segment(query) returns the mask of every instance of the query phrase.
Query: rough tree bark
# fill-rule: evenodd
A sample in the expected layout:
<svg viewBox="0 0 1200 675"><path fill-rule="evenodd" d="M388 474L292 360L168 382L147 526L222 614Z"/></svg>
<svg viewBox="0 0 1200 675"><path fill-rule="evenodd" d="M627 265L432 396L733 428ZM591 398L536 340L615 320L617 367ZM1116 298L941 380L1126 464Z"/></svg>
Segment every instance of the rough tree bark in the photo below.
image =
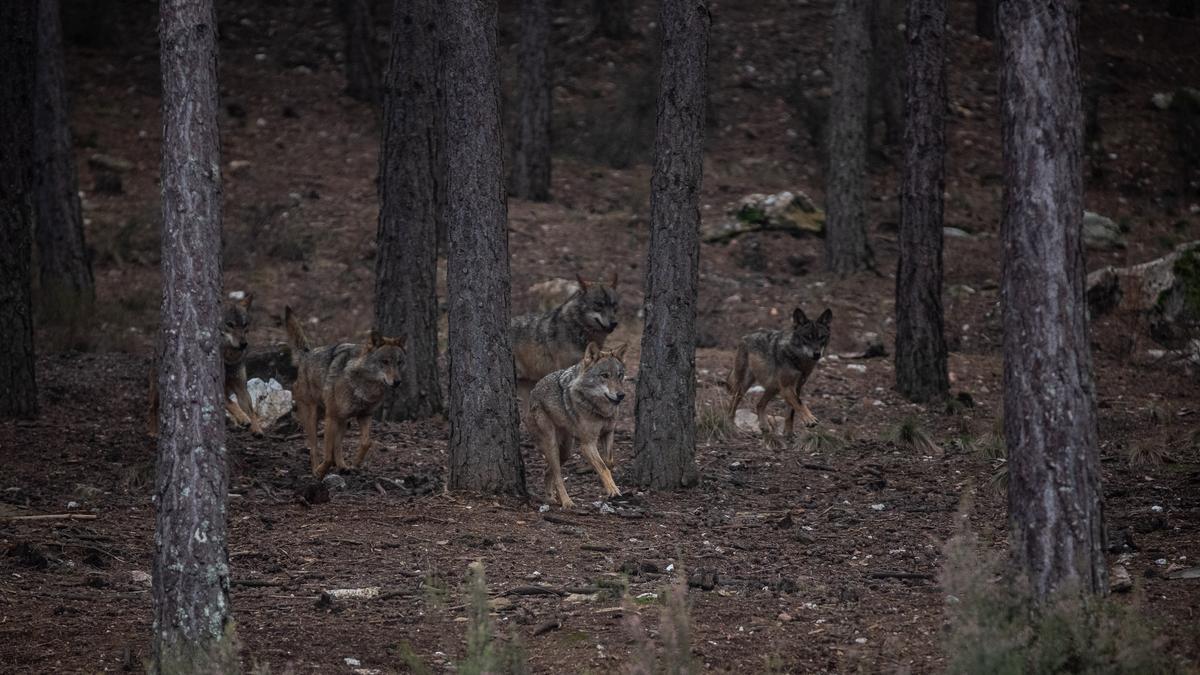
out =
<svg viewBox="0 0 1200 675"><path fill-rule="evenodd" d="M875 0L871 9L871 80L869 86L872 112L870 117L883 123L883 145L889 147L899 146L904 134L905 76L904 33L899 29L905 20L905 0Z"/></svg>
<svg viewBox="0 0 1200 675"><path fill-rule="evenodd" d="M33 197L32 193L35 69L37 29L37 9L31 2L0 2L0 79L4 84L0 94L0 199L0 418L28 418L36 416L38 410L30 283L31 243L33 224Z"/></svg>
<svg viewBox="0 0 1200 675"><path fill-rule="evenodd" d="M898 391L911 400L921 402L939 400L948 393L947 352L943 331L942 285L943 265L943 211L946 95L944 46L945 40L946 0L909 0L907 21L907 81L901 214L898 269L896 281L897 334L896 339L896 379Z"/></svg>
<svg viewBox="0 0 1200 675"><path fill-rule="evenodd" d="M85 243L76 169L68 119L68 108L59 0L38 0L38 56L36 84L34 151L35 161L34 183L37 250L38 254L40 291L43 305L52 318L67 319L88 314L94 299L94 279Z"/></svg>
<svg viewBox="0 0 1200 675"><path fill-rule="evenodd" d="M992 41L996 39L997 35L996 18L997 4L997 0L976 0L975 7L976 11L975 16L975 32L980 37Z"/></svg>
<svg viewBox="0 0 1200 675"><path fill-rule="evenodd" d="M441 412L443 405L438 376L437 240L437 60L438 46L437 0L394 0L393 7L390 63L383 93L384 116L378 193L380 208L377 236L375 325L386 335L406 335L406 349L401 384L391 392L381 408L382 419L399 420L424 418Z"/></svg>
<svg viewBox="0 0 1200 675"><path fill-rule="evenodd" d="M379 70L374 51L374 27L368 0L335 0L337 11L343 23L345 34L344 50L347 85L346 94L357 100L374 104L380 101L380 81Z"/></svg>
<svg viewBox="0 0 1200 675"><path fill-rule="evenodd" d="M518 121L509 186L510 194L519 198L546 202L550 196L551 154L551 91L547 60L550 31L550 14L547 0L522 0L520 18L519 68L520 72Z"/></svg>
<svg viewBox="0 0 1200 675"><path fill-rule="evenodd" d="M223 397L223 368L218 328L221 320L221 192L218 108L216 18L212 0L161 0L160 27L163 115L162 194L162 304L158 354L159 428L156 498L157 513L153 586L154 606L154 672L236 673L237 653L233 645L226 532L227 473Z"/></svg>
<svg viewBox="0 0 1200 675"><path fill-rule="evenodd" d="M1057 590L1105 591L1103 520L1094 397L1084 289L1084 253L1081 238L1082 208L1082 125L1078 33L1078 0L1004 0L999 8L1002 120L1005 191L1002 222L1002 281L1004 380L1004 428L1008 450L1008 495L1012 553L1039 599Z"/></svg>
<svg viewBox="0 0 1200 675"><path fill-rule="evenodd" d="M443 114L447 195L455 195L448 203L448 292L450 395L449 487L453 489L524 496L526 492L524 466L519 444L514 365L508 331L510 312L510 282L505 190L502 175L499 72L496 53L497 33L497 0L446 0L441 4L445 34Z"/></svg>
<svg viewBox="0 0 1200 675"><path fill-rule="evenodd" d="M596 18L596 31L605 38L620 40L628 39L632 34L632 18L633 4L632 0L593 0L594 13Z"/></svg>
<svg viewBox="0 0 1200 675"><path fill-rule="evenodd" d="M673 489L698 484L699 477L695 459L695 324L698 281L699 224L699 195L702 181L708 29L711 20L705 0L662 0L660 19L663 35L654 165L651 189L651 228L645 279L645 317L636 394L633 477L638 484L658 489Z"/></svg>
<svg viewBox="0 0 1200 675"><path fill-rule="evenodd" d="M868 268L872 262L867 241L865 205L867 186L866 160L867 133L868 83L870 63L869 19L870 15L870 0L836 0L833 17L832 91L830 110L827 180L826 265L835 274L843 277Z"/></svg>

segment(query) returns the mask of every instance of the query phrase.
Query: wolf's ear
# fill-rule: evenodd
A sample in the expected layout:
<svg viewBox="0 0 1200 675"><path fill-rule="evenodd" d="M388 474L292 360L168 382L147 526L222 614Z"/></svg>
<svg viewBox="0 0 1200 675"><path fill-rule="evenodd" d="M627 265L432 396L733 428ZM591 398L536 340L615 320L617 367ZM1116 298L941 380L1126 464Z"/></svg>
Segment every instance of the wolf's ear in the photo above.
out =
<svg viewBox="0 0 1200 675"><path fill-rule="evenodd" d="M808 323L809 320L804 312L800 307L795 307L793 314L793 321L795 325L802 325Z"/></svg>
<svg viewBox="0 0 1200 675"><path fill-rule="evenodd" d="M582 362L585 369L598 359L601 351L599 347L593 342L589 342L585 350Z"/></svg>
<svg viewBox="0 0 1200 675"><path fill-rule="evenodd" d="M830 308L826 308L818 318L817 322L827 327L830 325L832 317L832 312Z"/></svg>
<svg viewBox="0 0 1200 675"><path fill-rule="evenodd" d="M290 306L291 305L285 305L284 312L284 318L285 322L291 318L295 314Z"/></svg>
<svg viewBox="0 0 1200 675"><path fill-rule="evenodd" d="M384 339L378 331L372 328L369 333L369 348L372 349L378 348L384 344Z"/></svg>
<svg viewBox="0 0 1200 675"><path fill-rule="evenodd" d="M581 291L586 292L588 288L588 284L580 274L576 272L576 279L579 285Z"/></svg>
<svg viewBox="0 0 1200 675"><path fill-rule="evenodd" d="M618 274L615 270L611 276L609 283L609 287L614 290L615 290L618 284Z"/></svg>
<svg viewBox="0 0 1200 675"><path fill-rule="evenodd" d="M254 299L254 294L251 292L246 292L243 297L238 303L245 309L250 309Z"/></svg>
<svg viewBox="0 0 1200 675"><path fill-rule="evenodd" d="M406 336L398 336L394 337L389 337L384 339L386 343L397 347L403 351L406 349Z"/></svg>
<svg viewBox="0 0 1200 675"><path fill-rule="evenodd" d="M621 361L623 361L624 355L626 354L628 347L628 343L624 343L611 351L612 356Z"/></svg>

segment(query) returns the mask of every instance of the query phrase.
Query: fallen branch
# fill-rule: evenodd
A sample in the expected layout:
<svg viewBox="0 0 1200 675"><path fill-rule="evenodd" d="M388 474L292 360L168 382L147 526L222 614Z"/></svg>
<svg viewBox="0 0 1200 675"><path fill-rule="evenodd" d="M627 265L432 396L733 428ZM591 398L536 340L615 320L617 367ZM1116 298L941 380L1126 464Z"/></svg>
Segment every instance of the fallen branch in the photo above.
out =
<svg viewBox="0 0 1200 675"><path fill-rule="evenodd" d="M546 595L561 596L565 594L563 590L542 586L518 586L504 592L504 595Z"/></svg>
<svg viewBox="0 0 1200 675"><path fill-rule="evenodd" d="M4 520L11 521L37 521L60 520L95 520L99 517L95 514L72 513L68 514L52 514L19 516L9 516L4 518Z"/></svg>
<svg viewBox="0 0 1200 675"><path fill-rule="evenodd" d="M561 628L562 624L561 618L555 618L544 622L535 628L532 634L536 637Z"/></svg>
<svg viewBox="0 0 1200 675"><path fill-rule="evenodd" d="M579 523L570 519L559 516L548 512L542 515L542 520L555 524L574 526L578 526Z"/></svg>
<svg viewBox="0 0 1200 675"><path fill-rule="evenodd" d="M614 549L610 546L593 544L583 544L580 548L584 551L600 552L605 553L610 552Z"/></svg>
<svg viewBox="0 0 1200 675"><path fill-rule="evenodd" d="M235 579L230 581L230 586L259 587L282 587L286 585L286 582L254 579Z"/></svg>
<svg viewBox="0 0 1200 675"><path fill-rule="evenodd" d="M934 574L894 571L885 571L877 571L869 573L869 578L876 579L884 579L888 578L903 579L933 580L935 578Z"/></svg>

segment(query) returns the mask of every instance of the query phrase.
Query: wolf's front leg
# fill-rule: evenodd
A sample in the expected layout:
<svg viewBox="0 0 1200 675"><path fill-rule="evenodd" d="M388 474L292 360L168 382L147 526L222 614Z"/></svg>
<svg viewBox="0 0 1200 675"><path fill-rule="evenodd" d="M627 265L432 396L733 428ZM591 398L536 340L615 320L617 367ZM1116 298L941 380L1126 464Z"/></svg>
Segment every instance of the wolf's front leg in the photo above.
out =
<svg viewBox="0 0 1200 675"><path fill-rule="evenodd" d="M611 497L621 495L620 491L613 480L611 473L600 454L597 447L597 441L593 439L585 440L581 439L581 451L585 458L591 465L600 478L603 487L607 496Z"/></svg>
<svg viewBox="0 0 1200 675"><path fill-rule="evenodd" d="M599 441L600 446L603 452L603 458L606 465L610 471L615 468L614 438L614 434L613 430L609 430L601 434Z"/></svg>
<svg viewBox="0 0 1200 675"><path fill-rule="evenodd" d="M791 408L799 417L800 421L804 426L809 427L815 426L819 421L807 406L799 397L798 388L794 387L787 387L783 389L783 396Z"/></svg>

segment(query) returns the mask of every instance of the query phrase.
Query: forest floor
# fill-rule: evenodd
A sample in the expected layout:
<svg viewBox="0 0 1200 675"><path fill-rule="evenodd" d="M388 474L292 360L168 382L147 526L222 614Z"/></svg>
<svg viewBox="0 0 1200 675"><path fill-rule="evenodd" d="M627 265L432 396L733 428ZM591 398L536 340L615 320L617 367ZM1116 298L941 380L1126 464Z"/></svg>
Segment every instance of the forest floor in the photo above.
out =
<svg viewBox="0 0 1200 675"><path fill-rule="evenodd" d="M948 410L908 404L894 392L891 358L859 358L874 331L891 350L897 210L895 151L875 156L870 236L880 272L839 281L821 270L822 240L764 233L702 248L698 366L701 486L679 493L642 493L615 474L628 496L602 506L598 481L574 459L567 472L576 510L444 493L446 421L376 425L377 445L366 466L320 504L297 497L311 484L301 434L286 420L260 440L231 427L229 539L233 606L244 664L298 672L410 671L409 654L439 671L463 657L466 640L464 576L471 561L483 561L499 634L523 644L535 672L614 672L640 648L634 616L660 641L658 593L682 570L704 582L688 589L692 652L704 669L719 672L932 672L945 667L944 543L958 530L970 531L993 556L1007 549L1004 497L995 440L1001 408L998 226L1001 164L993 45L971 37L971 2L952 1L947 223L971 236L946 238L946 324L953 391L972 403ZM152 5L125 6L107 43L71 46L68 58L87 230L96 258L99 303L95 325L39 330L41 418L0 427L0 671L9 672L140 671L150 643L154 441L145 435L146 377L158 306L158 74ZM256 293L254 345L280 342L285 302L311 319L318 340L353 339L371 323L378 139L375 112L340 95L339 30L322 2L286 8L220 1L224 158L242 163L225 171L226 286ZM509 201L514 312L531 309L530 285L552 277L620 275L621 325L612 343L629 341L631 375L636 376L653 110L648 38L621 45L590 36L585 3L573 3L555 21L556 160L551 204ZM1195 669L1200 663L1200 580L1167 576L1200 560L1200 389L1195 368L1159 358L1138 317L1109 315L1092 322L1110 564L1125 563L1135 579L1133 593L1115 597L1151 623L1156 647ZM1124 249L1089 252L1088 269L1147 261L1200 234L1200 217L1178 193L1169 116L1148 104L1152 93L1200 85L1199 26L1113 2L1087 3L1081 43L1088 83L1100 87L1101 143L1089 152L1087 207L1128 225ZM820 91L829 3L713 3L713 106L702 205L705 222L718 222L745 193L802 190L822 202L818 154L793 91ZM721 388L739 334L784 325L796 305L835 313L830 354L805 387L823 441L775 450L715 421L728 400ZM93 191L95 152L132 161L117 195ZM505 2L501 40L506 78L513 65L512 8ZM381 588L375 599L320 601L323 590ZM916 449L897 440L902 425L925 429L934 446ZM543 461L525 444L527 484L537 496ZM618 461L631 455L631 405L617 434ZM653 3L639 3L637 25L649 37ZM10 518L61 512L92 519L36 521Z"/></svg>

